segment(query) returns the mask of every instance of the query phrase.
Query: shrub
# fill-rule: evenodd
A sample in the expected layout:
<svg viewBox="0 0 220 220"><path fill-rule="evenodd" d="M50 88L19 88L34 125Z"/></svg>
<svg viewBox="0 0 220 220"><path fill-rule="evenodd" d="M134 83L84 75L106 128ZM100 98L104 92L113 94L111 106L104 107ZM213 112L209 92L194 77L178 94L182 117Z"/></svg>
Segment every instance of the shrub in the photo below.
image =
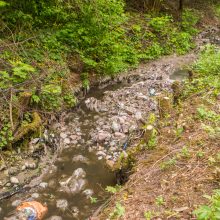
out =
<svg viewBox="0 0 220 220"><path fill-rule="evenodd" d="M215 190L213 195L211 196L203 196L209 200L209 204L207 205L200 206L197 210L194 211L194 213L196 216L198 220L216 220L220 219L220 190Z"/></svg>

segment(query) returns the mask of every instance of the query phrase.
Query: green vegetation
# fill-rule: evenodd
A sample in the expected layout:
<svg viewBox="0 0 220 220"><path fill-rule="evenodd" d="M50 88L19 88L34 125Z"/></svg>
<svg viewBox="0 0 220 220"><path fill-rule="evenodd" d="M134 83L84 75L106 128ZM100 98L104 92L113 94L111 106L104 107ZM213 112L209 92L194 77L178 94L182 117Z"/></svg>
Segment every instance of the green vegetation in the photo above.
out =
<svg viewBox="0 0 220 220"><path fill-rule="evenodd" d="M201 206L196 210L194 212L198 220L215 220L220 219L220 190L215 190L213 195L211 196L205 195L204 197L208 199L210 204Z"/></svg>
<svg viewBox="0 0 220 220"><path fill-rule="evenodd" d="M111 212L109 216L110 218L111 219L119 218L122 217L125 213L125 208L120 204L122 203L116 202L115 208L114 209L112 213Z"/></svg>

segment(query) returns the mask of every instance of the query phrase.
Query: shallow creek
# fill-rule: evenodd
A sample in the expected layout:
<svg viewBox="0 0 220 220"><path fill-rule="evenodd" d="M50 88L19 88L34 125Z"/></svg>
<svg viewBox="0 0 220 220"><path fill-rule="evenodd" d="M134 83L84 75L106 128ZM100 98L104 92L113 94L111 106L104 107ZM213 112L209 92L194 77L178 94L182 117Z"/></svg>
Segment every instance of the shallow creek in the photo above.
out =
<svg viewBox="0 0 220 220"><path fill-rule="evenodd" d="M185 71L175 71L181 66L183 62L190 61L190 56L173 64L169 59L160 65L151 64L147 69L140 69L137 73L137 77L132 77L114 85L110 85L104 88L98 90L93 88L84 100L89 100L93 97L101 102L96 106L87 106L83 100L78 108L67 114L64 119L65 127L58 128L63 135L62 142L64 146L55 163L44 177L38 187L33 188L29 191L17 194L9 199L3 201L0 205L2 209L0 213L0 219L4 219L18 205L20 201L33 200L39 201L43 204L47 204L49 210L45 219L52 219L51 216L61 216L63 220L77 219L81 220L89 218L98 207L105 202L109 195L105 190L106 186L116 184L115 174L110 171L106 164L106 160L112 161L116 161L128 136L128 130L133 126L133 131L137 130L138 118L142 117L145 118L151 112L156 112L154 95L164 90L170 90L170 82L169 77L173 72L172 79L187 77ZM120 104L125 107L119 111L114 108ZM103 140L103 131L108 134ZM76 137L75 143L71 138L71 135ZM91 202L90 196L98 200ZM112 152L110 146L114 149Z"/></svg>

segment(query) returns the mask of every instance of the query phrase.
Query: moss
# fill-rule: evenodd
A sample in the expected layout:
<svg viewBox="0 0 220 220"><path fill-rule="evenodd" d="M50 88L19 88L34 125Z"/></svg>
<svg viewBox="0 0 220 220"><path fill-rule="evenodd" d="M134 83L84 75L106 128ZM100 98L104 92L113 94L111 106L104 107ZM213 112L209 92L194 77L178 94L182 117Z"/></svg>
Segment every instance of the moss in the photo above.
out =
<svg viewBox="0 0 220 220"><path fill-rule="evenodd" d="M14 137L13 143L15 143L20 140L26 135L31 132L35 132L40 128L41 124L42 121L40 116L37 112L33 112L32 115L32 122L28 124L22 125L21 126L16 133Z"/></svg>

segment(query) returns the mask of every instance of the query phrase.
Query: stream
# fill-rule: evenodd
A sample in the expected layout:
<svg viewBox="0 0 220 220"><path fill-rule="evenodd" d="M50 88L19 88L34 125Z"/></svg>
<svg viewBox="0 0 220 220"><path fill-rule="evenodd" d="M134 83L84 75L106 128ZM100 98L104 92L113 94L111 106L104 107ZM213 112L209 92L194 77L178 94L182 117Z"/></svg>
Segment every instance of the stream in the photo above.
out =
<svg viewBox="0 0 220 220"><path fill-rule="evenodd" d="M0 219L6 219L11 220L17 218L9 217L18 205L23 201L29 201L36 200L48 206L48 213L44 219L51 220L69 220L75 219L80 220L89 219L97 208L104 203L111 195L104 190L108 186L114 186L117 182L115 174L110 171L109 167L112 167L122 152L125 152L127 148L138 143L141 137L140 133L141 121L146 121L150 113L158 114L156 97L163 92L171 92L171 85L174 80L181 80L187 77L188 73L185 69L187 65L193 62L196 58L195 53L182 56L170 56L145 64L140 65L138 69L132 70L117 77L113 84L91 89L89 93L80 103L78 107L67 113L63 114L62 121L53 125L52 129L59 138L59 145L58 154L54 164L48 166L48 172L42 177L37 185L29 190L18 193L8 199L2 200L0 204ZM206 31L198 36L197 45L203 44L203 38L211 33ZM46 158L52 161L54 158ZM21 172L25 173L26 169Z"/></svg>
<svg viewBox="0 0 220 220"><path fill-rule="evenodd" d="M162 91L171 91L170 86L174 79L181 79L187 76L187 72L183 70L179 70L182 65L190 62L194 59L193 55L187 55L184 57L169 57L159 62L153 62L147 65L143 65L138 69L133 71L129 77L126 75L117 80L118 82L100 89L92 89L76 109L66 114L63 118L63 123L58 123L53 126L55 130L59 131L62 149L55 163L50 167L48 172L43 178L38 186L26 192L19 193L0 204L1 210L0 215L0 219L4 219L5 216L9 216L12 211L23 201L29 201L33 200L38 201L48 206L48 212L45 219L56 220L65 220L76 219L81 220L89 218L96 209L106 201L110 196L105 189L108 186L114 186L116 182L115 174L111 172L107 165L114 164L121 153L126 150L125 146L134 144L127 139L131 134L136 143L140 138L140 119L146 120L149 114L153 112L157 114L156 100L155 97ZM14 219L12 216L6 219Z"/></svg>

